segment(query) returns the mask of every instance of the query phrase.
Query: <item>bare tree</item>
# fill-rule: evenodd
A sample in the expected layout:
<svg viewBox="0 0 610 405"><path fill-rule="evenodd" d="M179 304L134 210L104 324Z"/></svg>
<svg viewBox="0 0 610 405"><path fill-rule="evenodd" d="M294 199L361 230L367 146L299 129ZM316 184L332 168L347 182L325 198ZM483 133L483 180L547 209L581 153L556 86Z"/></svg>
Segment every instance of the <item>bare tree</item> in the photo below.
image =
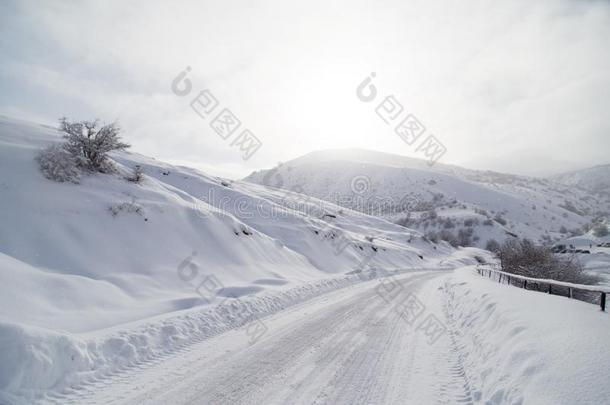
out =
<svg viewBox="0 0 610 405"><path fill-rule="evenodd" d="M113 123L100 126L99 120L90 121L70 122L65 117L60 120L60 130L65 133L64 137L67 141L64 147L70 154L76 158L79 166L93 171L102 172L109 172L113 171L113 167L108 158L108 153L115 150L122 150L130 147L130 145L122 142L119 136L120 128L117 123Z"/></svg>
<svg viewBox="0 0 610 405"><path fill-rule="evenodd" d="M520 240L514 238L506 240L497 253L499 258L502 271L523 276L586 284L594 284L598 282L599 278L586 272L583 265L579 262L575 256L561 256L553 254L549 249L543 246L536 245L531 241L526 239Z"/></svg>

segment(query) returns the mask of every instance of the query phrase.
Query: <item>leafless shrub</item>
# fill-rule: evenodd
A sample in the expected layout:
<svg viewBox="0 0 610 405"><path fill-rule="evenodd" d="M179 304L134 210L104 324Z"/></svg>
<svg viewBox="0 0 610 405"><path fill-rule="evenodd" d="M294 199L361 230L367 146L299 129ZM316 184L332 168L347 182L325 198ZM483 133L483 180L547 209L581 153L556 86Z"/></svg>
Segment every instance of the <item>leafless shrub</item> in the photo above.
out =
<svg viewBox="0 0 610 405"><path fill-rule="evenodd" d="M114 171L114 167L108 157L108 153L115 150L121 150L131 147L128 144L121 142L119 135L120 129L117 123L113 123L100 126L99 120L74 122L70 122L65 117L60 120L60 130L65 133L64 137L66 140L64 147L76 160L79 167L93 171L106 173Z"/></svg>
<svg viewBox="0 0 610 405"><path fill-rule="evenodd" d="M500 244L494 239L489 239L486 244L486 245L485 249L487 250L495 253L499 251L500 249Z"/></svg>
<svg viewBox="0 0 610 405"><path fill-rule="evenodd" d="M460 229L458 232L457 238L459 246L467 247L468 246L472 246L473 242L472 241L473 229L471 228L468 228L464 229Z"/></svg>
<svg viewBox="0 0 610 405"><path fill-rule="evenodd" d="M78 169L76 160L62 145L54 144L43 150L37 155L36 160L38 163L41 171L47 179L59 182L71 182L76 184L79 183L80 173Z"/></svg>
<svg viewBox="0 0 610 405"><path fill-rule="evenodd" d="M133 202L124 202L120 204L111 205L108 209L113 217L119 216L117 215L122 212L127 213L135 213L139 215L143 215L143 208L139 205Z"/></svg>
<svg viewBox="0 0 610 405"><path fill-rule="evenodd" d="M532 242L526 239L521 240L515 239L507 239L499 250L498 254L502 271L519 275L530 277L548 279L583 284L595 284L599 282L599 278L595 276L588 274L584 271L584 266L577 260L576 256L562 256L554 255L548 248L536 245Z"/></svg>
<svg viewBox="0 0 610 405"><path fill-rule="evenodd" d="M456 247L460 246L458 238L450 231L444 229L439 232L431 232L426 234L426 237L433 242L436 243L439 241L444 241L448 242L451 246Z"/></svg>
<svg viewBox="0 0 610 405"><path fill-rule="evenodd" d="M144 173L143 170L140 165L136 165L133 169L131 175L124 178L127 180L138 184L141 183L144 177Z"/></svg>
<svg viewBox="0 0 610 405"><path fill-rule="evenodd" d="M475 254L474 258L477 262L477 263L481 264L485 264L487 263L485 259L482 256L476 255Z"/></svg>

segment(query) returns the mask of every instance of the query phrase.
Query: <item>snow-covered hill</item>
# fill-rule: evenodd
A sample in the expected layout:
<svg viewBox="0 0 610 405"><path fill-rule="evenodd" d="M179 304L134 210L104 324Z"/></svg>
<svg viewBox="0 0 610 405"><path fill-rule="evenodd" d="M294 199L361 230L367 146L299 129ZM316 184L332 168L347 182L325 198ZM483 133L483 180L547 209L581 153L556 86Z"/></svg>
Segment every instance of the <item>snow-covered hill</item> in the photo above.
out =
<svg viewBox="0 0 610 405"><path fill-rule="evenodd" d="M600 165L585 169L569 172L549 177L551 180L564 185L572 187L578 187L593 192L605 195L606 197L610 196L610 165Z"/></svg>
<svg viewBox="0 0 610 405"><path fill-rule="evenodd" d="M156 353L164 347L192 338L191 333L208 333L222 326L239 325L237 316L200 315L229 296L225 314L235 312L236 300L244 300L248 313L285 306L289 301L319 292L361 269L364 261L375 270L435 266L454 250L446 244L432 244L419 233L384 220L293 193L249 183L211 177L192 169L172 166L140 155L124 152L112 155L120 173L83 176L79 184L53 182L43 177L34 158L43 147L62 140L56 129L0 116L0 359L0 394L31 395L34 389L45 390L69 382L70 372L99 371L118 362L130 362ZM140 185L123 178L136 164L143 168L145 177ZM134 322L140 325L137 333L115 333L133 327ZM180 315L180 321L166 321Z"/></svg>
<svg viewBox="0 0 610 405"><path fill-rule="evenodd" d="M606 216L610 209L610 197L547 179L465 169L455 166L439 164L429 167L426 161L378 152L359 150L330 150L311 153L273 168L252 173L244 179L254 183L294 190L347 207L381 217L417 229L433 238L452 239L454 244L484 246L490 238L500 242L508 237L518 236L549 244L570 235L580 234L583 226L599 215Z"/></svg>

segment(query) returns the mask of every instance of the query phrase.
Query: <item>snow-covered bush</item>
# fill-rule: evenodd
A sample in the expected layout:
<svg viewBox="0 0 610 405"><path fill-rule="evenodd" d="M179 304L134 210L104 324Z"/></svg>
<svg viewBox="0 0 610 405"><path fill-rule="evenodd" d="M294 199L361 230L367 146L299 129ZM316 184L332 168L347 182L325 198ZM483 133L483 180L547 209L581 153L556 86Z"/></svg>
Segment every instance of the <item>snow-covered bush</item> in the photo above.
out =
<svg viewBox="0 0 610 405"><path fill-rule="evenodd" d="M64 138L67 140L64 148L76 159L78 166L93 171L106 173L114 171L114 167L108 157L108 153L115 150L121 150L131 147L127 144L122 142L119 136L120 129L117 123L113 123L100 126L99 120L74 122L70 122L65 117L60 120L60 130L65 133Z"/></svg>
<svg viewBox="0 0 610 405"><path fill-rule="evenodd" d="M597 277L586 273L583 265L579 262L575 256L561 256L553 254L547 247L536 245L530 240L507 239L501 247L498 254L502 271L519 275L530 277L555 280L583 284L596 284L599 280Z"/></svg>
<svg viewBox="0 0 610 405"><path fill-rule="evenodd" d="M460 229L458 232L457 238L459 246L465 247L470 246L474 243L472 241L473 229L471 228L467 228L465 229Z"/></svg>
<svg viewBox="0 0 610 405"><path fill-rule="evenodd" d="M143 169L142 169L140 165L136 165L133 169L131 175L124 178L127 180L138 184L142 182L144 175Z"/></svg>
<svg viewBox="0 0 610 405"><path fill-rule="evenodd" d="M486 244L485 249L487 250L495 253L499 251L500 249L500 244L494 239L489 239Z"/></svg>
<svg viewBox="0 0 610 405"><path fill-rule="evenodd" d="M430 232L425 235L429 240L435 243L442 240L448 242L451 246L456 247L460 246L458 238L450 231L444 229L437 233L435 232Z"/></svg>
<svg viewBox="0 0 610 405"><path fill-rule="evenodd" d="M139 205L133 202L123 202L123 203L112 205L108 208L112 216L115 217L121 212L130 213L134 213L139 215L143 215L143 208Z"/></svg>
<svg viewBox="0 0 610 405"><path fill-rule="evenodd" d="M61 144L54 144L43 150L37 155L36 160L38 163L41 171L46 178L58 182L67 182L78 183L80 178L77 161Z"/></svg>

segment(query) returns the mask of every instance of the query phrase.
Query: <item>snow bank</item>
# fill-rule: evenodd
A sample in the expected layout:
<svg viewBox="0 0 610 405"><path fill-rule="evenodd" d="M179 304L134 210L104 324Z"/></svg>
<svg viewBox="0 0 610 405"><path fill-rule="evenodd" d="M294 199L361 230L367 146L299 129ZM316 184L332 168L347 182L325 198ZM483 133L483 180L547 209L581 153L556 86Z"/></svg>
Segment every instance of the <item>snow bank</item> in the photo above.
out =
<svg viewBox="0 0 610 405"><path fill-rule="evenodd" d="M449 276L442 287L445 299L445 311L450 324L455 345L460 354L465 372L481 402L494 404L517 403L549 404L608 403L610 396L610 387L607 383L607 377L610 373L610 353L606 349L610 336L610 317L596 306L578 301L524 290L500 284L479 276L471 265L459 270Z"/></svg>
<svg viewBox="0 0 610 405"><path fill-rule="evenodd" d="M61 401L62 395L79 387L136 367L143 367L183 349L190 345L231 329L244 327L244 337L252 344L265 335L264 317L298 303L333 290L376 278L389 273L376 269L370 269L361 274L323 279L281 291L238 299L229 299L217 305L149 319L118 327L82 334L57 333L51 330L10 323L0 322L0 403L28 404L34 401ZM394 274L422 270L416 268L390 273Z"/></svg>

